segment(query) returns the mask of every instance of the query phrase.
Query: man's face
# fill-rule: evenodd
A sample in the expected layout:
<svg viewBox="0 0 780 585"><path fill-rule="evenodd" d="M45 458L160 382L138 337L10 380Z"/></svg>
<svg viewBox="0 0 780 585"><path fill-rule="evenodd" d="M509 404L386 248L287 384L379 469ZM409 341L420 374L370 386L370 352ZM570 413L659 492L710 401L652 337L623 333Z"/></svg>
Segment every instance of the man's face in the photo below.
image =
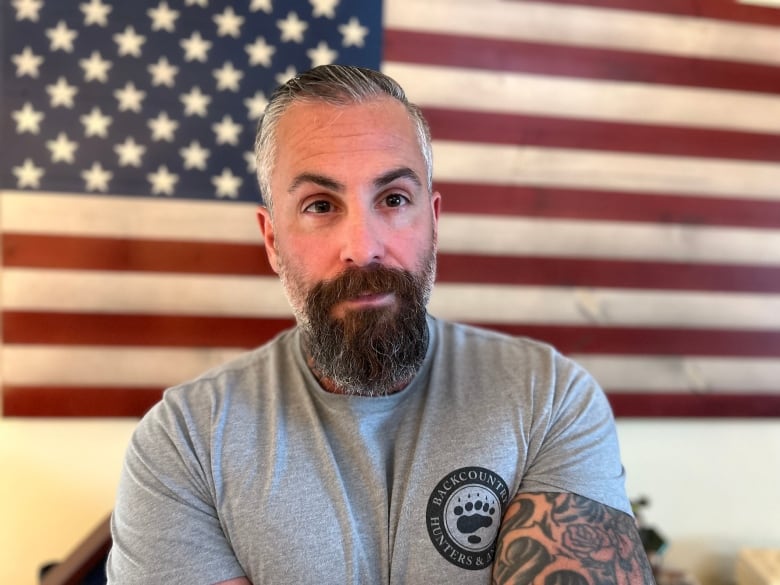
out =
<svg viewBox="0 0 780 585"><path fill-rule="evenodd" d="M334 106L320 102L296 104L284 114L278 125L276 162L271 177L274 216L272 223L266 209L258 211L270 264L279 275L297 319L306 336L316 371L326 369L335 352L365 351L360 345L398 345L399 335L410 335L424 325L424 308L433 277L436 233L441 196L429 192L426 182L427 172L413 123L402 104L388 97L358 105ZM391 367L380 363L365 364L363 379L351 382L355 392ZM353 372L340 377L337 386L360 375ZM357 361L354 355L343 355L344 364ZM397 330L407 321L407 333ZM330 371L324 374L332 378L336 372ZM331 348L316 347L321 343Z"/></svg>

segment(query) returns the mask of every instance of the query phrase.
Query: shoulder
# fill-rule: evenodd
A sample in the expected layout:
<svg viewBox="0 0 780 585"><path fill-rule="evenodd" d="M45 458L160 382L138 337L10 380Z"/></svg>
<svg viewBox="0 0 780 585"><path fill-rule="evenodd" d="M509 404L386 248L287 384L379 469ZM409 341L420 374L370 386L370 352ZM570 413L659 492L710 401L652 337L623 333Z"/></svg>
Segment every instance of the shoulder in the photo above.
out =
<svg viewBox="0 0 780 585"><path fill-rule="evenodd" d="M436 347L434 365L437 377L469 391L478 387L480 397L493 399L522 416L536 429L548 429L557 423L569 424L583 418L608 427L612 420L612 411L604 391L594 377L577 362L562 354L552 345L526 337L512 335L479 327L432 319L432 325L436 330Z"/></svg>
<svg viewBox="0 0 780 585"><path fill-rule="evenodd" d="M148 412L139 425L139 429L143 430L183 428L208 430L213 429L216 421L228 415L233 416L253 412L260 406L277 387L273 383L273 379L280 379L297 366L294 348L297 343L297 332L293 329L281 333L271 341L251 351L242 353L226 363L206 371L194 379L180 383L167 389L158 403Z"/></svg>
<svg viewBox="0 0 780 585"><path fill-rule="evenodd" d="M565 386L576 382L581 379L591 381L591 376L580 364L558 351L554 346L542 341L519 335L513 335L497 330L432 318L431 325L435 330L436 352L446 359L452 359L454 355L460 360L464 359L480 365L479 369L482 373L491 368L498 372L511 371L513 379L530 376L532 381L549 383Z"/></svg>

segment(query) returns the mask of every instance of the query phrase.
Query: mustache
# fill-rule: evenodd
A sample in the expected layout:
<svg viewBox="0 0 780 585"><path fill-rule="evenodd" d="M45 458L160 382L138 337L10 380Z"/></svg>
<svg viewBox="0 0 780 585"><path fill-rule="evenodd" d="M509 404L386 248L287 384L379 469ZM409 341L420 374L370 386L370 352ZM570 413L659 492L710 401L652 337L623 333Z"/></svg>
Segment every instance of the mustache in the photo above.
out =
<svg viewBox="0 0 780 585"><path fill-rule="evenodd" d="M416 290L416 279L413 274L404 270L377 265L370 265L364 268L351 268L344 271L333 279L317 283L310 291L308 297L308 306L315 306L327 310L342 301L356 297L362 294L374 294L393 293L401 300L414 298Z"/></svg>

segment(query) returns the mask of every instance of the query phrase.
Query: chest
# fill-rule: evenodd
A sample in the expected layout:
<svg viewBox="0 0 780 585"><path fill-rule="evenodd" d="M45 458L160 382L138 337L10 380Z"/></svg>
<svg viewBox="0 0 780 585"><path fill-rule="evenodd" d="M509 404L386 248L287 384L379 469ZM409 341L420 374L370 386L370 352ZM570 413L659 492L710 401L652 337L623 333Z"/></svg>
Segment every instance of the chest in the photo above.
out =
<svg viewBox="0 0 780 585"><path fill-rule="evenodd" d="M256 429L227 449L215 482L220 519L237 557L254 584L296 581L325 583L408 583L412 582L489 583L493 546L504 507L517 487L524 464L523 438L506 429L518 428L494 417L481 421L475 419L476 407L450 410L419 405L415 410L386 416L368 416L330 421L319 412L308 413L305 425L276 425Z"/></svg>

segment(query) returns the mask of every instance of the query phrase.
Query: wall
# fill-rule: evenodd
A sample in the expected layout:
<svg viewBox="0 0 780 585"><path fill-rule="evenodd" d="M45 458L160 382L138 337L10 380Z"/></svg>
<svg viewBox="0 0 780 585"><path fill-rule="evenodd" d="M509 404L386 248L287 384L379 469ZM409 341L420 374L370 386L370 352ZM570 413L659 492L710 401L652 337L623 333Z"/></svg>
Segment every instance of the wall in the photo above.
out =
<svg viewBox="0 0 780 585"><path fill-rule="evenodd" d="M630 496L647 495L653 500L646 517L672 541L666 556L668 565L695 571L705 585L719 585L731 582L733 559L740 545L780 548L780 421L658 421L620 420L619 425ZM125 446L135 424L134 420L85 421L0 419L0 583L36 585L38 567L46 561L61 558L110 511Z"/></svg>

